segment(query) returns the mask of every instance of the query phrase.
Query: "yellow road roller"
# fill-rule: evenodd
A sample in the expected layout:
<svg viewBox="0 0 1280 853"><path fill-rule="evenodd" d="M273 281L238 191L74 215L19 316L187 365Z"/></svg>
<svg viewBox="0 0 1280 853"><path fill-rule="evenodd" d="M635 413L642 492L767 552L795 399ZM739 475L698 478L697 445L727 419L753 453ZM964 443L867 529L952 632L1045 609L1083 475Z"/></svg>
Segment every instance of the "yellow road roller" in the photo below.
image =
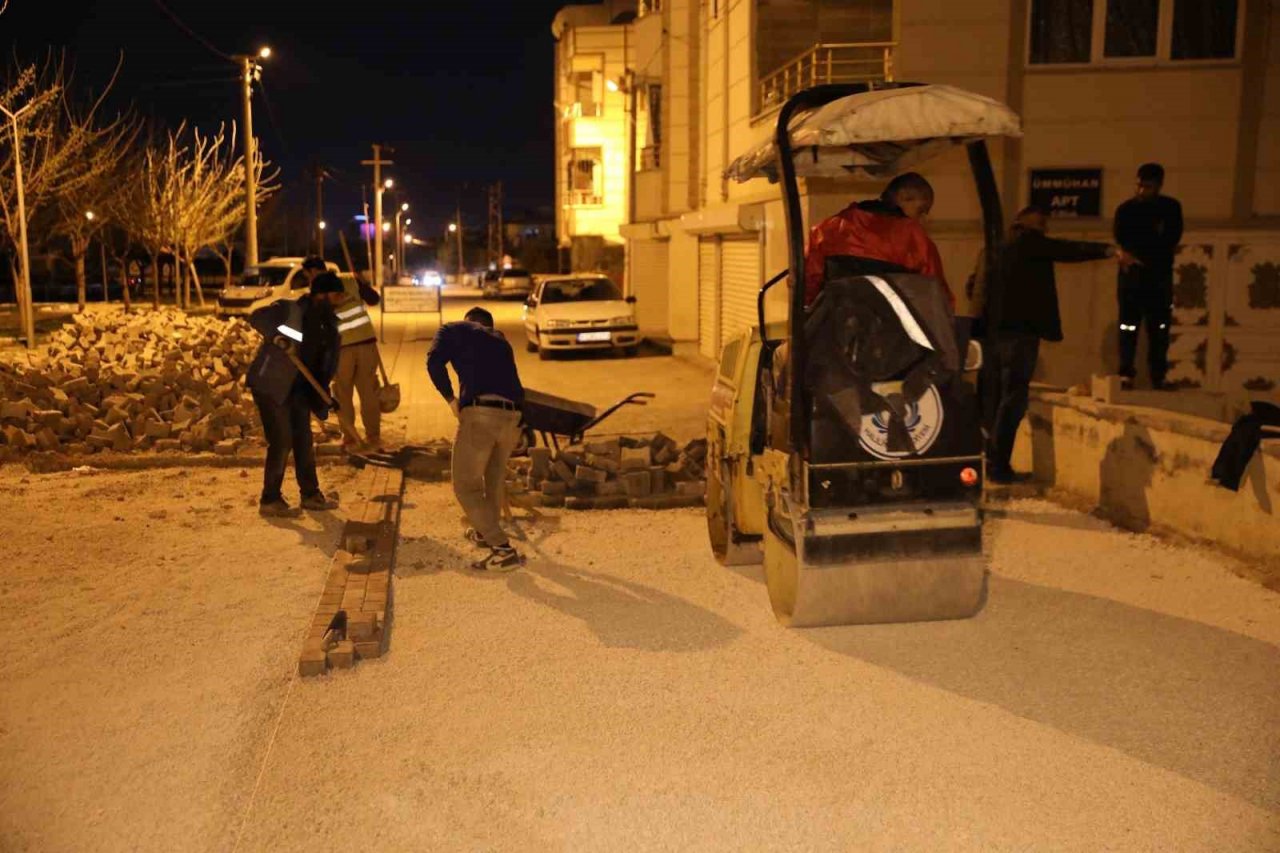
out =
<svg viewBox="0 0 1280 853"><path fill-rule="evenodd" d="M982 351L959 330L942 283L878 260L848 256L827 257L820 295L806 307L805 240L799 179L884 180L937 154L958 148L966 150L982 212L988 271L988 305L999 305L1004 286L998 280L1002 212L985 139L1020 135L1020 119L1006 105L950 86L902 83L819 86L799 92L781 108L772 138L732 162L725 177L739 182L765 177L780 184L786 220L789 268L763 283L757 298L758 325L723 343L709 407L707 520L711 549L727 565L763 563L769 598L779 622L794 627L923 621L971 617L985 604L987 567L982 545L983 418L974 389ZM788 289L786 316L766 318L767 293L781 283Z"/></svg>

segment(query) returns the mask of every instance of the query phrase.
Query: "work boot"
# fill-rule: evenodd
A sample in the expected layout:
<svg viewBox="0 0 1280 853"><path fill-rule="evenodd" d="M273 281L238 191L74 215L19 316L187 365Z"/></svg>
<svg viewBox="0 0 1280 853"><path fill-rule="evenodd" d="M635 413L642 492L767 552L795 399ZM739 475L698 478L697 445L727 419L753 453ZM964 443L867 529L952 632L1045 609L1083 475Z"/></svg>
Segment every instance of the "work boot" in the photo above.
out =
<svg viewBox="0 0 1280 853"><path fill-rule="evenodd" d="M478 530L472 527L466 529L464 536L472 544L482 548L489 548L488 544Z"/></svg>
<svg viewBox="0 0 1280 853"><path fill-rule="evenodd" d="M259 506L259 512L260 516L268 518L295 518L301 516L301 511L292 507L282 498L278 498L272 501L261 502Z"/></svg>
<svg viewBox="0 0 1280 853"><path fill-rule="evenodd" d="M513 571L523 564L524 559L510 544L492 548L486 558L472 563L472 568L479 571L492 571L504 573Z"/></svg>
<svg viewBox="0 0 1280 853"><path fill-rule="evenodd" d="M300 504L303 509L313 511L328 511L337 509L339 505L337 500L326 495L321 490L312 494L303 497Z"/></svg>

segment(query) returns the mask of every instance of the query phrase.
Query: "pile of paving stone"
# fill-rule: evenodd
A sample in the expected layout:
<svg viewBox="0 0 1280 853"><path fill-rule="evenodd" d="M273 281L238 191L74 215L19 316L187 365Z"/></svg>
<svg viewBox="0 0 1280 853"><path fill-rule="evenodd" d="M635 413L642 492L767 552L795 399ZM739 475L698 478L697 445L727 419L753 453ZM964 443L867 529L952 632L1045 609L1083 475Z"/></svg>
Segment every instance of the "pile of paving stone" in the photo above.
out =
<svg viewBox="0 0 1280 853"><path fill-rule="evenodd" d="M628 508L663 509L703 505L706 491L705 470L707 447L705 439L695 440L683 446L662 433L650 436L624 436L585 442L555 451L542 447L530 448L528 456L512 459L509 486L513 497L526 496L524 503L546 507L565 507L569 509L615 509Z"/></svg>
<svg viewBox="0 0 1280 853"><path fill-rule="evenodd" d="M244 376L262 338L244 321L189 316L176 310L133 314L81 315L52 335L43 350L0 360L0 460L42 451L73 455L110 451L208 451L233 456L246 441L261 439L261 430Z"/></svg>

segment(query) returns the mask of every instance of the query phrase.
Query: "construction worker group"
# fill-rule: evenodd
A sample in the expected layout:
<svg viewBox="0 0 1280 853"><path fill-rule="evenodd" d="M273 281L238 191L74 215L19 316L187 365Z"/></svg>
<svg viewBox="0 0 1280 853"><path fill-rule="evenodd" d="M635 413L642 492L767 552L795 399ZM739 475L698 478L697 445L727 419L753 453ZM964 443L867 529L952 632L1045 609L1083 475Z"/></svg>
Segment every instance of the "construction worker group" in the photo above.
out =
<svg viewBox="0 0 1280 853"><path fill-rule="evenodd" d="M336 413L347 454L377 454L384 450L381 434L382 405L387 387L375 330L366 307L380 304L379 291L358 277L340 278L322 258L312 256L301 265L309 291L298 299L275 302L254 312L249 321L264 338L247 380L260 414L268 446L259 514L272 518L295 518L302 510L323 511L337 509L337 500L320 489L310 421L312 415L323 422ZM488 553L472 565L477 570L508 572L523 564L501 524L507 462L519 440L523 390L512 349L487 310L477 307L467 312L464 320L443 325L438 331L426 363L429 376L458 421L453 451L452 476L454 492L471 526L465 532L466 539ZM300 494L300 508L294 508L283 497L281 485L291 455ZM364 434L361 438L354 413L357 395ZM456 395L449 374L450 366L459 379Z"/></svg>

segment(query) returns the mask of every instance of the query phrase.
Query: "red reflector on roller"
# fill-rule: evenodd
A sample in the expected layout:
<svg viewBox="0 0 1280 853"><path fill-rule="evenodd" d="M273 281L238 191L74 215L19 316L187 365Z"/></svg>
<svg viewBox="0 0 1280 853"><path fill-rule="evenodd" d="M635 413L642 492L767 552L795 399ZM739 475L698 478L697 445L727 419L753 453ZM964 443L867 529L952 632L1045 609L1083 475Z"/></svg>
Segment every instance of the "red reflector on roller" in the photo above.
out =
<svg viewBox="0 0 1280 853"><path fill-rule="evenodd" d="M965 486L972 486L977 484L979 478L977 470L971 467L964 468L960 475L960 479Z"/></svg>

